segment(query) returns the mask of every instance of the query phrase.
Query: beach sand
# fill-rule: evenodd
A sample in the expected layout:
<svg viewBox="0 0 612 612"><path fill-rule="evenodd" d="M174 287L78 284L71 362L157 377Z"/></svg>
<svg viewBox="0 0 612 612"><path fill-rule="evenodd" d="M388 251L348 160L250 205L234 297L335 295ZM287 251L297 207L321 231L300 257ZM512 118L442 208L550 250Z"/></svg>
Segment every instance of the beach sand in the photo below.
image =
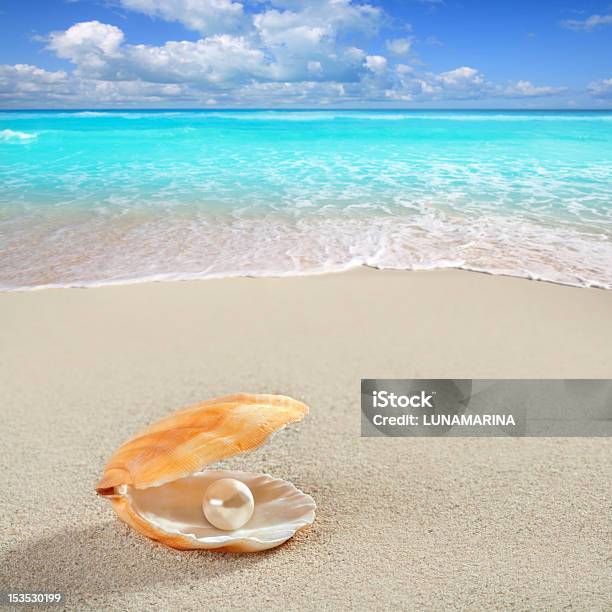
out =
<svg viewBox="0 0 612 612"><path fill-rule="evenodd" d="M270 279L228 279L0 294L0 388L2 407L0 529L0 588L63 591L68 609L183 610L245 608L294 610L416 608L610 609L612 588L610 560L610 485L612 446L610 439L508 439L360 438L360 378L423 377L483 378L612 377L612 292L459 271L403 272L363 269L335 275ZM261 450L226 461L224 465L286 478L314 497L318 505L317 521L277 550L253 555L174 551L148 540L125 526L93 489L105 462L120 443L156 418L192 402L238 391L282 393L309 403L312 413L303 423L287 428Z"/></svg>

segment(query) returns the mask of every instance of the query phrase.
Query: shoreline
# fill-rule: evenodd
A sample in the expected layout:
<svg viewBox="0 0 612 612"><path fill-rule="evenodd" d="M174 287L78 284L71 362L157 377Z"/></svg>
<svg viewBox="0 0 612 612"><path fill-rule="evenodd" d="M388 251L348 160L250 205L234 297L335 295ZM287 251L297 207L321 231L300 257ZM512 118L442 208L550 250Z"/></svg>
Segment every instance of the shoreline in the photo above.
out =
<svg viewBox="0 0 612 612"><path fill-rule="evenodd" d="M331 270L319 270L299 272L288 272L284 274L213 274L209 275L173 273L126 279L95 281L85 281L69 284L55 283L25 286L0 287L0 295L7 293L34 292L46 290L77 289L94 289L118 286L124 286L163 283L173 283L239 279L276 279L314 277L352 273L365 269L381 272L416 273L436 273L446 271L453 271L504 278L509 278L580 289L594 289L604 291L612 291L612 286L600 284L581 284L557 281L539 277L508 273L503 273L474 268L455 266L412 268L385 268L365 263L361 263Z"/></svg>

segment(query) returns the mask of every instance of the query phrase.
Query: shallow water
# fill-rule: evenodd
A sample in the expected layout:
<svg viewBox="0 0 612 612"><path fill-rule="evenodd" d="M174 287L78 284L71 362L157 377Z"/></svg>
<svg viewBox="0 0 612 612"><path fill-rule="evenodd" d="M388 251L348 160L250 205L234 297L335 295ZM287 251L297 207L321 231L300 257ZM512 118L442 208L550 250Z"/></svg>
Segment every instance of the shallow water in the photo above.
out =
<svg viewBox="0 0 612 612"><path fill-rule="evenodd" d="M0 288L15 289L42 286L79 286L153 279L241 275L278 275L315 273L366 264L379 267L412 269L458 267L588 286L612 287L612 112L547 112L254 111L82 112L0 112Z"/></svg>

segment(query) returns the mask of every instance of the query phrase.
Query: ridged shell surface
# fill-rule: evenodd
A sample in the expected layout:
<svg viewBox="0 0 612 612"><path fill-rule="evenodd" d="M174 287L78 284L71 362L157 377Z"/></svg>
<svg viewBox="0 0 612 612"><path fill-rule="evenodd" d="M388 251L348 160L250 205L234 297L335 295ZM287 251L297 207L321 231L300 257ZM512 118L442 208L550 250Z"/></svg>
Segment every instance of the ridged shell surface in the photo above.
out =
<svg viewBox="0 0 612 612"><path fill-rule="evenodd" d="M145 488L173 481L201 471L209 464L257 448L266 441L269 436L289 423L301 420L308 412L308 407L301 402L285 396L262 394L236 394L203 402L176 412L150 426L126 442L115 452L106 465L103 476L95 488L102 495L115 495L117 486L128 485L135 488Z"/></svg>

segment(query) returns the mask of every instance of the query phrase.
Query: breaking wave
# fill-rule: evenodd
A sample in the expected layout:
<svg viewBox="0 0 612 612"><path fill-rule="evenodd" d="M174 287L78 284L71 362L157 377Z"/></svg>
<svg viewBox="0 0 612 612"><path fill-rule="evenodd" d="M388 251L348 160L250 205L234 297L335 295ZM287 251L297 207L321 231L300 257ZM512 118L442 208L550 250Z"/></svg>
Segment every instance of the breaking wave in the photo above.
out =
<svg viewBox="0 0 612 612"><path fill-rule="evenodd" d="M10 290L49 286L80 286L168 279L315 274L365 265L381 268L406 269L461 268L583 286L612 288L612 113L587 112L281 111L82 111L0 113L0 143L37 143L33 146L3 146L0 185L0 288Z"/></svg>
<svg viewBox="0 0 612 612"><path fill-rule="evenodd" d="M34 133L30 133L9 129L5 129L0 131L0 141L8 141L19 142L30 141L36 139L38 135Z"/></svg>
<svg viewBox="0 0 612 612"><path fill-rule="evenodd" d="M443 268L455 268L522 277L578 286L612 288L612 243L608 236L587 233L570 228L546 228L537 224L504 218L481 219L478 224L433 211L421 216L368 216L352 219L350 215L289 218L279 215L269 215L259 218L208 219L200 216L168 219L158 215L136 219L129 214L116 218L99 218L62 227L41 237L25 224L14 227L0 275L0 287L5 290L27 289L43 286L86 286L154 280L168 280L246 276L287 276L340 271L364 265L384 269L425 270Z"/></svg>

